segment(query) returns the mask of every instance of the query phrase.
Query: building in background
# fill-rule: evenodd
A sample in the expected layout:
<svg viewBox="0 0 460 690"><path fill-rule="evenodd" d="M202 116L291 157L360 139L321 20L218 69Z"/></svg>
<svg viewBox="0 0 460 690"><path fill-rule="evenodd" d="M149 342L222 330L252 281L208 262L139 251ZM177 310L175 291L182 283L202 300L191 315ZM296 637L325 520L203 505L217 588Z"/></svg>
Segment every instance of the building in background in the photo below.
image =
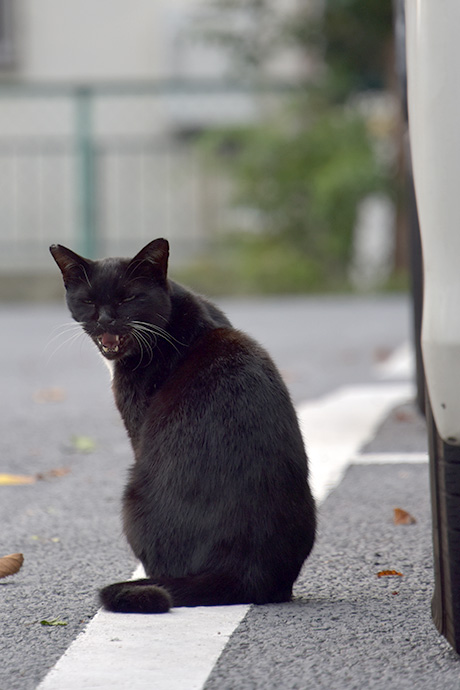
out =
<svg viewBox="0 0 460 690"><path fill-rule="evenodd" d="M190 141L208 128L254 121L267 103L249 89L230 88L231 64L219 45L203 41L203 33L219 21L219 14L197 0L45 0L0 0L0 273L49 270L48 244L55 242L66 244L87 255L130 254L155 236L167 236L174 245L173 257L181 261L198 249L223 226L227 194L224 182L206 170ZM304 66L296 54L285 50L268 67L266 78L296 80ZM295 0L276 2L277 12L290 12ZM240 28L252 19L241 13Z"/></svg>

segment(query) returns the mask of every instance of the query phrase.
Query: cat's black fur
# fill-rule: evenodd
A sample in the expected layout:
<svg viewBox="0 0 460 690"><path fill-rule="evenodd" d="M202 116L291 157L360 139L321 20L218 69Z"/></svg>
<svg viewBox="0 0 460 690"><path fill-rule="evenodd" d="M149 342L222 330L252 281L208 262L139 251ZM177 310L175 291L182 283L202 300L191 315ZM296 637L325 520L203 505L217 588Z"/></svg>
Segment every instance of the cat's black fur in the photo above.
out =
<svg viewBox="0 0 460 690"><path fill-rule="evenodd" d="M70 313L83 327L105 357L113 362L113 393L133 446L135 459L124 494L124 529L131 547L145 568L147 579L113 584L101 590L102 605L111 611L149 613L166 611L172 606L183 606L281 602L290 599L294 582L313 545L315 533L315 509L308 483L307 460L293 405L277 369L265 351L249 337L234 329L220 309L167 278L168 242L158 238L131 259L86 260L59 244L49 248L63 275Z"/></svg>

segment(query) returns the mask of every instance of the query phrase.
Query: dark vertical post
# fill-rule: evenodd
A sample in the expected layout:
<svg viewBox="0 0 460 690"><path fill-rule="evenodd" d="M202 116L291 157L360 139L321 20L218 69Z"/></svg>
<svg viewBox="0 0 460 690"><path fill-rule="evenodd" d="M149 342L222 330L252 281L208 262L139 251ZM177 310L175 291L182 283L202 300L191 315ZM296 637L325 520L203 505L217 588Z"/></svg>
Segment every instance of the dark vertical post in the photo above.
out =
<svg viewBox="0 0 460 690"><path fill-rule="evenodd" d="M90 87L78 87L75 92L76 119L75 128L77 167L77 202L78 206L77 213L80 242L79 251L88 258L94 258L97 253L98 246L96 211L96 192L95 159L92 116L93 104L93 95Z"/></svg>

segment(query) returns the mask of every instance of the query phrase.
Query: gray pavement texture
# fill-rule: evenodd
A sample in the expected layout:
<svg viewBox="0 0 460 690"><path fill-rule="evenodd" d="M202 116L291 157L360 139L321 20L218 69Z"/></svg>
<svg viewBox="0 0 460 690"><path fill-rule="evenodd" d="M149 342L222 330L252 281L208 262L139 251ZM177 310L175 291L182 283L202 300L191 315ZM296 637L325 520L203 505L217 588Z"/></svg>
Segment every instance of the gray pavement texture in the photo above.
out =
<svg viewBox="0 0 460 690"><path fill-rule="evenodd" d="M98 587L119 579L129 578L136 563L121 533L120 499L126 471L127 445L109 438L109 430L96 429L96 423L84 426L85 432L98 440L97 453L79 453L68 445L71 433L78 433L78 426L69 421L66 429L43 429L44 439L37 441L26 425L10 430L21 435L20 447L27 449L20 471L27 474L64 468L70 470L66 476L41 480L33 485L1 487L0 522L3 526L0 542L2 555L13 552L23 552L25 560L23 568L16 576L0 581L1 614L0 619L0 690L32 690L93 616L99 607L96 596ZM51 627L41 625L40 621L57 619L67 622L65 626ZM2 471L19 471L7 464L3 453ZM40 423L41 407L35 413L35 422Z"/></svg>
<svg viewBox="0 0 460 690"><path fill-rule="evenodd" d="M417 453L428 452L427 434L425 420L413 403L408 403L399 406L392 410L380 427L375 437L362 447L360 452L364 454L369 453Z"/></svg>
<svg viewBox="0 0 460 690"><path fill-rule="evenodd" d="M431 523L428 499L428 474L426 464L402 464L397 465L351 466L342 482L321 507L318 542L297 583L293 603L252 608L231 639L205 685L205 690L270 689L386 690L391 687L400 690L454 690L460 687L460 669L458 657L436 631L430 619L430 601L432 589ZM393 507L402 507L416 517L417 524L409 526L395 526L392 521ZM402 577L377 577L377 572L387 569L401 571Z"/></svg>
<svg viewBox="0 0 460 690"><path fill-rule="evenodd" d="M264 689L302 690L306 688L332 690L386 690L393 687L399 690L457 690L460 686L460 659L435 629L430 614L433 577L428 467L426 463L403 463L404 453L427 451L425 422L412 403L394 409L380 427L374 439L361 449L364 463L366 453L401 453L401 464L358 464L350 466L343 480L320 507L317 543L296 584L294 600L288 604L253 607L233 635L206 683L205 690ZM393 525L393 510L398 506L416 517L415 525L399 526ZM396 569L402 576L378 577L377 572Z"/></svg>
<svg viewBox="0 0 460 690"><path fill-rule="evenodd" d="M96 593L99 586L130 576L135 564L121 532L120 497L132 454L113 402L108 374L91 343L71 329L52 341L69 319L64 306L14 307L0 306L3 337L1 362L0 471L27 474L44 473L46 478L32 485L0 487L0 555L23 551L26 563L16 576L0 581L0 690L33 690L98 609ZM298 581L295 600L288 604L252 608L229 642L207 682L206 689L375 688L447 689L460 687L460 661L436 631L429 618L432 583L431 529L426 465L354 466L320 508L319 540ZM224 305L233 322L266 345L285 375L295 401L314 398L345 384L374 382L373 365L409 337L407 300L398 296L379 298L309 298L229 302ZM366 452L426 450L425 424L410 404L392 411ZM392 523L392 509L398 505L417 517L416 525L396 528ZM71 438L82 435L96 442L92 452L79 452ZM375 572L387 568L401 570L403 578L378 579ZM43 627L39 621L56 617L68 623L64 627ZM45 475L50 470L64 468L71 470L61 478ZM56 401L49 393L58 390Z"/></svg>
<svg viewBox="0 0 460 690"><path fill-rule="evenodd" d="M136 564L121 532L120 498L131 454L126 435L113 404L108 373L96 352L86 346L83 339L65 344L74 330L51 342L69 320L63 307L23 307L3 307L0 312L3 333L10 334L3 339L1 359L0 472L30 475L42 473L46 478L30 485L0 487L0 555L16 552L24 553L24 566L15 576L0 581L0 690L33 690L98 610L97 589L104 584L130 576ZM81 452L75 447L74 436L90 438L96 445L92 452ZM67 622L66 626L50 627L41 625L39 621L57 619ZM48 476L50 470L69 470L64 476Z"/></svg>

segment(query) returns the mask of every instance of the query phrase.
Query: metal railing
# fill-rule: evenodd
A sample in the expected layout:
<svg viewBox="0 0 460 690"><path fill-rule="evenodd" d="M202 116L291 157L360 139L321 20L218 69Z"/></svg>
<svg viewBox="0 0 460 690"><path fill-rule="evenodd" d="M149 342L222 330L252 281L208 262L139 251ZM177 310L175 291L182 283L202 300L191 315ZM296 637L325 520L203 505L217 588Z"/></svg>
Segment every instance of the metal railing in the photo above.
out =
<svg viewBox="0 0 460 690"><path fill-rule="evenodd" d="M83 85L36 84L30 85L0 85L0 270L30 267L41 268L50 265L46 247L53 242L66 243L88 257L106 254L128 254L152 238L163 235L176 242L176 258L184 258L225 227L225 213L229 203L228 184L208 169L196 145L177 133L257 119L261 110L266 110L268 98L279 102L279 94L290 86L272 84L268 87L214 82L166 82Z"/></svg>

